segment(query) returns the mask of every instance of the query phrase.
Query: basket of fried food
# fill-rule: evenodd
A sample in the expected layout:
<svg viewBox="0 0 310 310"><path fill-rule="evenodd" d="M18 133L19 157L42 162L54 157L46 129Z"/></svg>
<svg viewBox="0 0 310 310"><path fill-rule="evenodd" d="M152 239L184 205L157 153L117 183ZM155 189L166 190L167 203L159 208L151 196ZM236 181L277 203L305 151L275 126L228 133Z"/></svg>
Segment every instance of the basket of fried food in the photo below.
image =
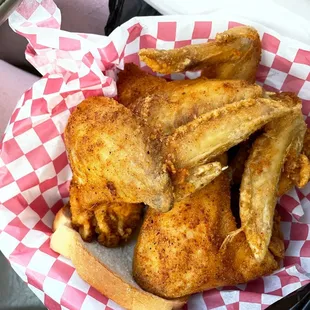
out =
<svg viewBox="0 0 310 310"><path fill-rule="evenodd" d="M56 216L51 244L53 249L71 259L81 277L101 292L127 309L172 309L181 307L191 294L221 286L241 284L278 270L284 255L284 244L276 204L279 197L294 186L303 187L308 183L310 171L307 129L301 110L301 100L293 93L271 93L254 83L261 54L260 37L254 28L243 26L230 29L217 35L215 41L168 50L144 49L139 52L140 59L155 72L163 74L198 70L202 73L197 79L170 81L143 71L136 64L128 63L118 75L118 98L91 97L80 103L70 117L64 135L67 152L73 175L70 187L70 201Z"/></svg>

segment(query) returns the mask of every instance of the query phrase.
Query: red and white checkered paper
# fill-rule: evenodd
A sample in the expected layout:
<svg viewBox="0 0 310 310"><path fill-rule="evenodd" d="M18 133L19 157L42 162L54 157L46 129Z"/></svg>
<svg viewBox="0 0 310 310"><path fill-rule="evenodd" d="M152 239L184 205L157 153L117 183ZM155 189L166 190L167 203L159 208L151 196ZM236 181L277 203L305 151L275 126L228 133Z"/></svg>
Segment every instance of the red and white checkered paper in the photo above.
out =
<svg viewBox="0 0 310 310"><path fill-rule="evenodd" d="M7 127L1 146L0 167L0 249L9 260L14 269L49 309L121 309L118 305L92 288L79 277L70 261L52 251L49 246L52 222L56 213L68 199L68 188L71 177L63 140L63 132L72 109L86 97L96 95L116 96L115 78L117 68L122 69L124 62L134 62L147 70L144 63L140 63L137 53L140 48L154 47L166 49L204 42L215 37L216 33L243 23L255 26L262 37L263 55L256 81L271 91L295 91L303 101L303 111L306 121L310 125L310 46L282 37L271 30L249 21L209 20L201 16L175 16L135 18L115 30L109 37L87 34L70 33L60 30L60 12L52 0L24 1L10 19L11 27L30 42L26 50L26 58L44 75L20 99ZM310 281L310 183L303 189L294 189L279 200L279 211L281 215L286 249L283 268L273 274L239 286L216 289L192 296L185 308L190 310L205 309L263 309L294 290ZM171 74L172 80L198 76L192 73L182 74Z"/></svg>

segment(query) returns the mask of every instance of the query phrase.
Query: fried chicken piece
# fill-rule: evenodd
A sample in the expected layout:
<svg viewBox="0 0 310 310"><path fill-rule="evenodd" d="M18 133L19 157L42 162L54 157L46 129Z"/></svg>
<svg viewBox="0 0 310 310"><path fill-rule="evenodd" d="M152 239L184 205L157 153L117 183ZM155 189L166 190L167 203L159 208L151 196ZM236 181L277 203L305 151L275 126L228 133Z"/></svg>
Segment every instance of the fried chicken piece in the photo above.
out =
<svg viewBox="0 0 310 310"><path fill-rule="evenodd" d="M204 78L199 78L194 80L172 81L165 84L160 90L133 101L128 107L134 114L138 116L147 124L162 135L168 135L174 132L176 128L186 124L203 114L232 103L238 101L246 99L263 97L263 93L262 89L259 85L251 84L245 81L237 80L211 80Z"/></svg>
<svg viewBox="0 0 310 310"><path fill-rule="evenodd" d="M303 187L308 183L310 176L310 169L308 157L300 152L306 148L298 140L293 142L287 155L285 161L278 186L278 197L280 197L294 186ZM233 158L230 164L230 166L232 173L232 183L237 186L241 184L242 176L244 171L245 163L249 155L252 144L259 133L255 132L248 140L241 143L237 153ZM276 93L272 93L266 93L266 97L275 100L280 101L290 107L294 107L301 104L300 99L293 93L288 92ZM307 140L306 134L304 141Z"/></svg>
<svg viewBox="0 0 310 310"><path fill-rule="evenodd" d="M65 143L73 175L70 187L70 201L72 216L72 223L79 228L80 232L84 239L92 239L92 222L94 206L107 202L144 203L163 212L171 208L173 200L172 186L168 174L164 168L156 146L150 141L147 129L143 127L127 108L112 99L104 97L91 97L81 102L70 117L65 132Z"/></svg>
<svg viewBox="0 0 310 310"><path fill-rule="evenodd" d="M224 172L207 186L182 201L175 204L172 210L164 214L148 208L136 245L133 264L133 274L136 281L142 288L154 294L167 298L176 298L224 285L233 285L246 282L263 275L270 274L279 267L279 260L284 256L276 257L269 252L262 263L256 262L245 239L244 233L240 233L227 247L221 249L221 245L227 234L236 229L236 225L230 209L230 188L228 174ZM283 239L274 240L279 249L283 244Z"/></svg>
<svg viewBox="0 0 310 310"><path fill-rule="evenodd" d="M309 160L307 155L301 153L307 149L307 130L304 136L304 141L300 141L300 139L293 141L288 152L286 156L284 167L283 167L278 187L278 196L281 196L289 190L294 186L301 188L305 186L308 182L310 177L310 165ZM287 102L288 105L293 106L300 105L301 101L295 93L289 92L284 92L280 93L269 93L265 94L270 98L284 102Z"/></svg>
<svg viewBox="0 0 310 310"><path fill-rule="evenodd" d="M302 145L306 128L300 109L300 105L298 105L293 112L281 118L275 120L266 125L265 132L253 143L250 155L246 163L241 185L240 196L240 208L241 228L245 233L247 240L256 260L261 263L268 252L268 248L272 233L274 210L276 205L278 185L283 165L287 154L294 143Z"/></svg>
<svg viewBox="0 0 310 310"><path fill-rule="evenodd" d="M202 114L236 101L245 99L263 97L263 90L259 85L251 84L245 81L237 80L209 80L205 78L200 78L192 80L171 81L167 82L161 78L153 76L143 71L133 64L126 64L124 71L119 73L118 88L118 93L120 102L132 110L134 114L140 117L147 125L165 135L171 134L176 128L189 122Z"/></svg>
<svg viewBox="0 0 310 310"><path fill-rule="evenodd" d="M167 82L160 78L155 77L143 71L134 64L126 64L124 71L120 72L118 83L118 93L120 101L130 109L153 131L152 138L162 140L163 136L170 134L178 127L189 122L202 114L236 101L246 98L257 98L263 96L263 91L261 87L257 85L252 85L245 81L231 80L227 81L211 80L203 78L192 80L175 81ZM197 189L206 185L222 172L223 166L218 162L212 162L188 169L184 168L177 170L171 169L176 201L180 200L193 192Z"/></svg>
<svg viewBox="0 0 310 310"><path fill-rule="evenodd" d="M139 53L140 59L146 63L153 71L165 74L177 72L204 70L202 74L209 78L224 79L239 79L246 80L250 82L254 82L258 66L261 56L261 44L259 36L257 32L254 28L246 26L232 28L216 35L215 41L202 44L192 45L170 50L141 49Z"/></svg>
<svg viewBox="0 0 310 310"><path fill-rule="evenodd" d="M184 168L192 168L211 161L215 156L219 155L248 138L253 133L275 118L280 117L292 111L293 108L288 107L275 100L259 98L261 99L250 99L233 103L229 105L204 114L191 122L178 128L173 134L168 137L163 146L163 153L168 165L172 171Z"/></svg>

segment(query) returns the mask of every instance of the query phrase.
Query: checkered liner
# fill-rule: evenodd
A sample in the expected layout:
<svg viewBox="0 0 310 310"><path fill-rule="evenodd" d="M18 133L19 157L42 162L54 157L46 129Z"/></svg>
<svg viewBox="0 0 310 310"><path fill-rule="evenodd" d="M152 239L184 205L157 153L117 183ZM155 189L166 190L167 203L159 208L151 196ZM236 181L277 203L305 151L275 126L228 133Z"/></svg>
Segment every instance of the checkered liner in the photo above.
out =
<svg viewBox="0 0 310 310"><path fill-rule="evenodd" d="M147 70L144 63L140 63L137 52L140 48L153 47L166 49L204 42L214 37L216 33L239 24L228 20L208 21L201 17L165 17L135 18L115 30L109 37L60 31L60 12L52 0L24 1L10 19L10 25L17 32L28 39L29 44L26 50L26 58L44 75L20 99L7 127L1 146L0 167L0 249L9 260L14 269L49 309L120 309L120 307L80 279L70 261L52 251L49 246L52 222L55 214L68 199L68 188L71 177L63 140L63 132L72 109L86 97L96 95L116 96L115 80L116 68L122 68L125 62L134 62ZM310 263L310 183L302 190L295 189L280 199L279 205L286 248L286 254L282 269L271 275L237 287L228 287L211 290L190 298L187 309L262 309L309 281ZM263 54L256 81L271 91L295 91L303 101L303 111L308 124L310 109L310 47L283 37L260 25L238 20L243 23L251 24L257 28L262 38ZM173 74L168 78L179 79L198 76L192 73L182 74Z"/></svg>

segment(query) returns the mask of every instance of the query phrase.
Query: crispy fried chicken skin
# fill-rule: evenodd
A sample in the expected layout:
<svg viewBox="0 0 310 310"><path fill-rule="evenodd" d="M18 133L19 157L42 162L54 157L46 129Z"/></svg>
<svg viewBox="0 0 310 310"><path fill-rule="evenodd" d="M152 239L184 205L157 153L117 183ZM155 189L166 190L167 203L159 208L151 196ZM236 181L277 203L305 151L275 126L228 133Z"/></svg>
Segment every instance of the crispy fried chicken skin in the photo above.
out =
<svg viewBox="0 0 310 310"><path fill-rule="evenodd" d="M254 28L246 26L232 28L217 35L214 41L203 44L192 45L170 50L142 49L139 53L140 59L146 63L153 71L165 74L177 72L203 70L203 75L209 78L226 79L237 79L246 80L250 82L254 82L258 65L261 57L261 44L259 36L257 32Z"/></svg>
<svg viewBox="0 0 310 310"><path fill-rule="evenodd" d="M283 164L280 180L278 186L277 197L281 196L291 189L292 187L296 186L300 188L304 187L309 182L310 174L310 163L308 157L310 154L307 150L307 140L309 140L307 133L310 131L307 129L303 143L299 138L293 141L286 155L284 166ZM249 155L252 144L259 134L257 131L251 138L243 142L239 146L239 150L230 163L233 184L240 185L244 171L245 163ZM294 93L288 92L283 92L281 93L265 93L265 97L274 100L281 102L285 106L294 108L301 105L301 101Z"/></svg>
<svg viewBox="0 0 310 310"><path fill-rule="evenodd" d="M93 226L94 213L96 213L96 208L104 209L109 203L121 203L113 206L114 209L120 211L122 206L129 210L134 207L128 204L144 203L163 212L171 208L173 199L171 182L167 173L164 169L159 155L156 149L149 140L147 131L138 121L127 108L113 100L105 97L91 97L81 102L70 117L65 132L65 143L73 175L70 187L70 203L72 215L72 222L78 229L85 240L91 239L94 233ZM100 217L104 219L113 218L112 213L106 212L107 217L101 217L98 210L96 218ZM102 231L103 223L97 222L96 228ZM141 210L141 205L136 207Z"/></svg>
<svg viewBox="0 0 310 310"><path fill-rule="evenodd" d="M164 143L163 152L168 164L176 169L192 167L208 162L217 156L225 152L230 148L245 140L253 133L272 120L290 112L292 108L288 107L284 104L272 99L258 98L260 99L250 99L237 102L231 104L204 114L192 121L176 129L174 133L168 137Z"/></svg>
<svg viewBox="0 0 310 310"><path fill-rule="evenodd" d="M262 88L257 85L247 83L249 82L238 80L211 80L203 78L199 78L194 80L172 81L165 84L160 91L141 98L131 103L128 107L136 115L163 135L167 135L171 134L179 127L188 123L203 114L224 106L241 100L253 98L258 98L262 96Z"/></svg>
<svg viewBox="0 0 310 310"><path fill-rule="evenodd" d="M175 129L193 120L203 114L231 103L242 100L252 98L258 98L263 96L263 91L260 86L239 80L210 80L203 77L192 80L170 81L168 82L159 77L155 77L145 72L133 64L126 64L124 70L119 73L118 88L119 101L126 106L145 123L154 130L158 131L162 135L168 135L174 132Z"/></svg>
<svg viewBox="0 0 310 310"><path fill-rule="evenodd" d="M240 208L241 228L245 233L248 242L255 258L260 262L264 259L268 249L272 233L274 212L276 204L278 185L280 178L282 169L286 156L292 149L296 150L296 145L302 145L306 128L301 112L298 109L290 114L275 120L266 125L264 133L256 139L252 146L249 157L246 163L244 172L242 178L240 193Z"/></svg>
<svg viewBox="0 0 310 310"><path fill-rule="evenodd" d="M230 192L229 179L226 173L223 173L208 185L182 201L175 204L172 210L164 214L148 208L138 239L134 255L133 268L134 278L142 288L157 295L167 298L174 298L187 295L215 287L226 285L233 285L249 281L263 275L268 274L279 268L279 260L283 258L284 250L283 238L279 230L279 222L275 221L275 236L273 240L274 255L269 251L261 263L256 261L246 240L244 233L238 234L226 247L221 249L222 242L230 232L236 229L235 221L230 209Z"/></svg>

